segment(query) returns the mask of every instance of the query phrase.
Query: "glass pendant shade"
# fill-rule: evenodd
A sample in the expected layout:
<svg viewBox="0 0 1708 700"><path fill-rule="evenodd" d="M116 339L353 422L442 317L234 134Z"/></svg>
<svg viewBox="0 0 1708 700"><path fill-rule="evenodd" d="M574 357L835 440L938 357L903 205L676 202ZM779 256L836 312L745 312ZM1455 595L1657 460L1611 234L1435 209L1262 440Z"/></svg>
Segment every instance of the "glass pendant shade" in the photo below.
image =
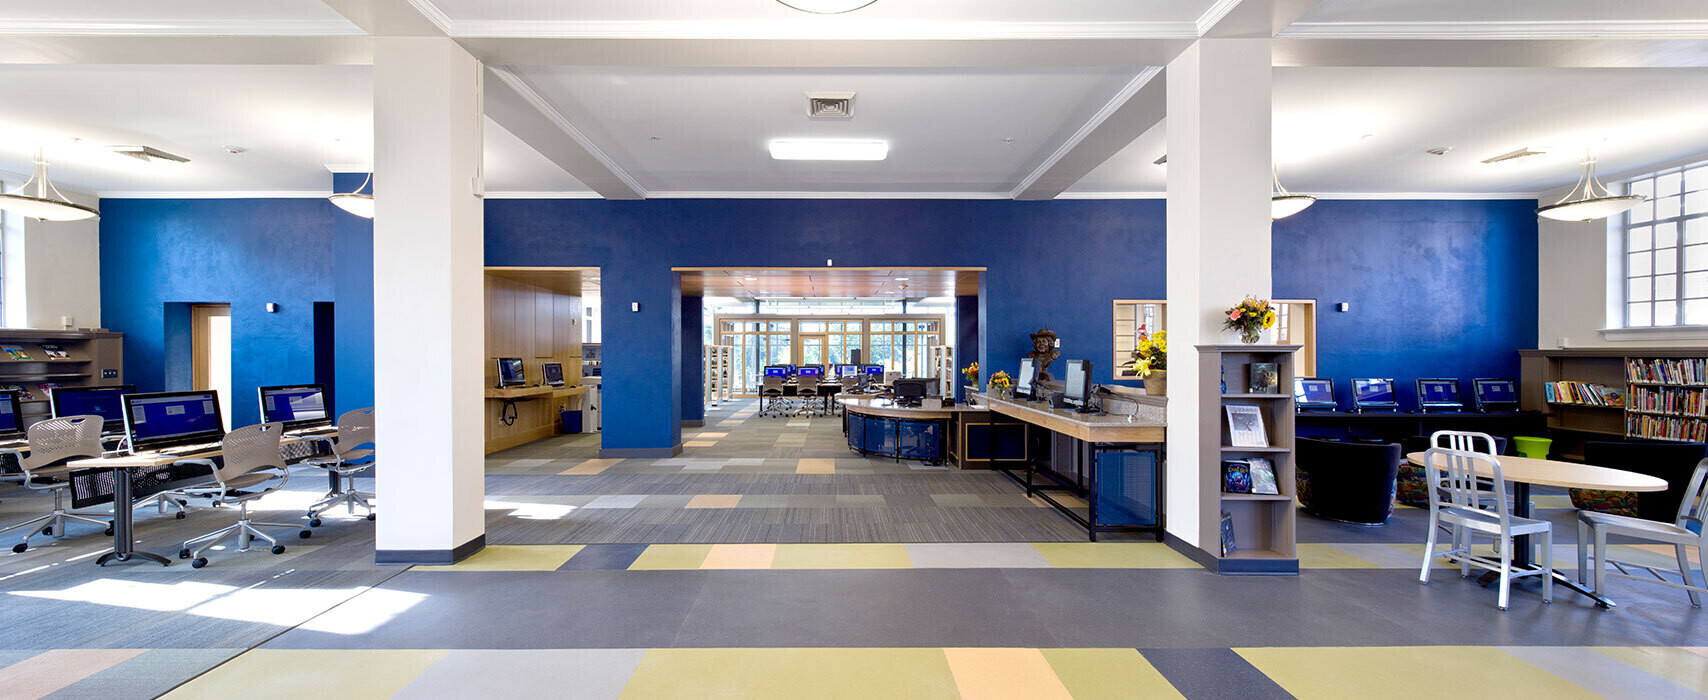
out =
<svg viewBox="0 0 1708 700"><path fill-rule="evenodd" d="M375 215L375 205L373 195L361 192L371 183L372 173L370 172L364 182L353 191L348 193L336 193L328 197L330 202L345 212L368 219L373 219Z"/></svg>
<svg viewBox="0 0 1708 700"><path fill-rule="evenodd" d="M0 209L26 217L46 221L78 221L99 217L97 209L72 202L54 186L48 176L47 163L38 150L34 165L33 176L18 189L10 193L0 194ZM30 194L33 183L35 192Z"/></svg>
<svg viewBox="0 0 1708 700"><path fill-rule="evenodd" d="M817 14L840 14L854 11L872 4L877 0L778 0L779 3L799 11Z"/></svg>
<svg viewBox="0 0 1708 700"><path fill-rule="evenodd" d="M1272 221L1288 217L1298 213L1313 205L1316 201L1315 196L1294 194L1290 193L1279 183L1278 174L1272 165L1272 184L1274 193L1272 197Z"/></svg>
<svg viewBox="0 0 1708 700"><path fill-rule="evenodd" d="M1639 195L1613 195L1595 176L1595 159L1586 156L1584 171L1576 185L1560 200L1550 205L1539 207L1537 213L1540 217L1562 221L1589 222L1624 213L1644 201L1646 197Z"/></svg>

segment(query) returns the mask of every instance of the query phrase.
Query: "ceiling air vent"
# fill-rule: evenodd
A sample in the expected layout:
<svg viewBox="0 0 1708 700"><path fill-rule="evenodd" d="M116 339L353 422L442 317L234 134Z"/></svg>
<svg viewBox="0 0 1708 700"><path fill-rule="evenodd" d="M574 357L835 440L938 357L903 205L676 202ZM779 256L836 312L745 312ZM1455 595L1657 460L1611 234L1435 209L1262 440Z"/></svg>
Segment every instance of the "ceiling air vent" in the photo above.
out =
<svg viewBox="0 0 1708 700"><path fill-rule="evenodd" d="M848 119L852 117L852 102L855 92L806 92L809 101L808 110L809 117L818 118L841 119Z"/></svg>

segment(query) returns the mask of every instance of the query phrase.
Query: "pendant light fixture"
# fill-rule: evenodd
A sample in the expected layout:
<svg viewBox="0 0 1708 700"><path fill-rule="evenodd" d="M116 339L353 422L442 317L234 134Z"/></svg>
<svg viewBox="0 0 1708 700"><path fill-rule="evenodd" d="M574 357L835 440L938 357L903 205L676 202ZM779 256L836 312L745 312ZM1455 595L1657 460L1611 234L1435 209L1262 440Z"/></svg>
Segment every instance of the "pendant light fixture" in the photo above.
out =
<svg viewBox="0 0 1708 700"><path fill-rule="evenodd" d="M327 197L331 203L348 213L368 219L373 219L375 214L375 207L373 195L361 192L371 183L372 172L369 172L363 183L350 193L337 193Z"/></svg>
<svg viewBox="0 0 1708 700"><path fill-rule="evenodd" d="M39 149L34 161L32 177L14 192L0 194L0 209L44 221L78 221L99 217L97 209L72 202L54 186L48 176L48 165ZM35 185L34 194L30 194L31 183Z"/></svg>
<svg viewBox="0 0 1708 700"><path fill-rule="evenodd" d="M1272 196L1272 221L1282 219L1296 214L1313 205L1316 201L1316 196L1293 194L1288 191L1279 183L1278 173L1272 164L1272 181L1274 194Z"/></svg>
<svg viewBox="0 0 1708 700"><path fill-rule="evenodd" d="M1614 195L1595 176L1595 159L1588 152L1583 163L1584 169L1579 181L1562 199L1553 204L1538 208L1537 213L1541 217L1562 221L1590 222L1626 212L1647 199L1642 195Z"/></svg>
<svg viewBox="0 0 1708 700"><path fill-rule="evenodd" d="M841 14L857 10L873 4L877 0L776 0L781 4L796 10L816 14Z"/></svg>

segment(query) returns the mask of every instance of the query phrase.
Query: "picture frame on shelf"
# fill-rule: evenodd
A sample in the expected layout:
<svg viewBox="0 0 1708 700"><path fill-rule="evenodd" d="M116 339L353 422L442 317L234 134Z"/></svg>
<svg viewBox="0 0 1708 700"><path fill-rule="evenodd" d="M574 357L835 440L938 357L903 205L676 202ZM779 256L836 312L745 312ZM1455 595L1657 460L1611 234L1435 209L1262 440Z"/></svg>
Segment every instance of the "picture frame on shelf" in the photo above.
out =
<svg viewBox="0 0 1708 700"><path fill-rule="evenodd" d="M1230 447L1270 447L1261 409L1255 406L1233 405L1225 405L1225 411L1228 418Z"/></svg>

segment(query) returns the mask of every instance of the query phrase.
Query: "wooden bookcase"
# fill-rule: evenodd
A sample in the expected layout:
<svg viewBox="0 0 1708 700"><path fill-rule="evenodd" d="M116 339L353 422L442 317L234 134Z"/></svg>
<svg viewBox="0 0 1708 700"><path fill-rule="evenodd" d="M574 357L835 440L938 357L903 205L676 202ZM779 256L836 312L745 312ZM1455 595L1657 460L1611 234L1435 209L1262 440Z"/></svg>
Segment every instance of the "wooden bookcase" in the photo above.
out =
<svg viewBox="0 0 1708 700"><path fill-rule="evenodd" d="M14 353L0 351L0 385L16 385L28 392L29 398L21 398L21 423L27 425L51 416L48 393L43 384L75 387L123 384L123 359L122 334L116 332L26 329L0 329L0 346L18 347L17 354L28 359L14 359ZM64 353L64 357L51 357L43 345L56 348Z"/></svg>
<svg viewBox="0 0 1708 700"><path fill-rule="evenodd" d="M1204 461L1201 467L1200 512L1204 551L1217 557L1218 573L1298 573L1295 526L1294 404L1291 388L1295 370L1295 354L1300 345L1198 345L1200 356L1199 396L1220 398L1202 403L1199 419L1199 438ZM1222 459L1262 457L1273 462L1279 495L1223 493ZM1257 407L1261 413L1269 447L1232 447L1225 407L1231 405ZM1252 393L1248 385L1251 362L1275 363L1278 371L1276 393ZM1231 515L1236 549L1223 556L1220 544L1221 512Z"/></svg>
<svg viewBox="0 0 1708 700"><path fill-rule="evenodd" d="M1691 360L1708 363L1708 353L1700 348L1621 348L1603 349L1520 350L1522 374L1521 404L1524 409L1543 411L1554 440L1553 453L1568 458L1581 459L1583 442L1638 437L1654 439L1678 439L1643 430L1644 418L1673 419L1699 430L1708 430L1708 415L1684 410L1640 406L1642 396L1649 392L1670 393L1682 399L1693 398L1700 403L1708 392L1708 379L1696 378L1690 381L1653 381L1631 376L1628 370L1632 364L1679 360ZM1544 384L1559 381L1580 381L1622 389L1626 396L1626 406L1581 405L1547 401Z"/></svg>

